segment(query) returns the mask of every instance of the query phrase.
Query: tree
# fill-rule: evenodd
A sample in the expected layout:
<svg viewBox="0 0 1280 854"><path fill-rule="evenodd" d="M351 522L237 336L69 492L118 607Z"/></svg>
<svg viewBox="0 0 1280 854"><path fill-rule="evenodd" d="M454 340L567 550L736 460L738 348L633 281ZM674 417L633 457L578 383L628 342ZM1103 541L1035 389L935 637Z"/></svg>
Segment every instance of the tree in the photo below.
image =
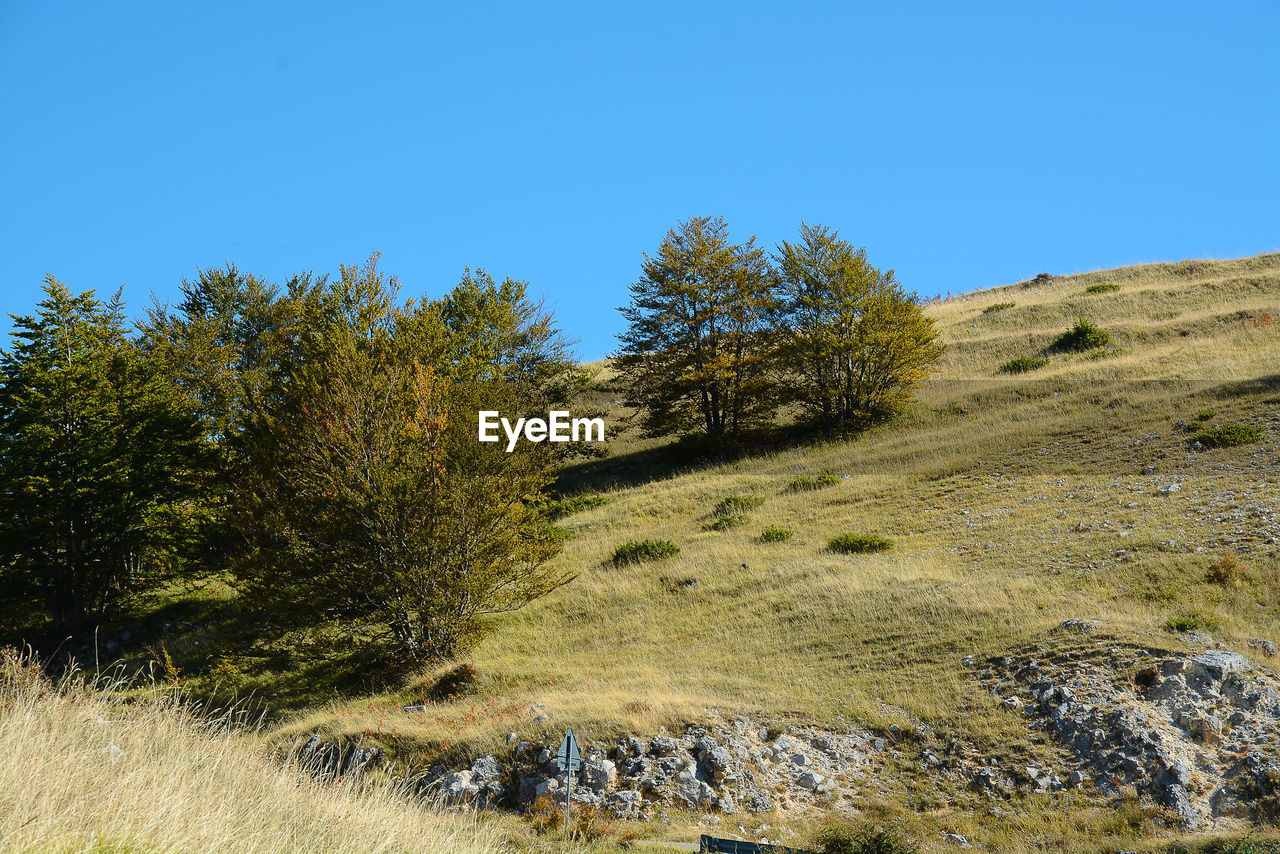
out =
<svg viewBox="0 0 1280 854"><path fill-rule="evenodd" d="M78 630L110 616L126 604L130 596L151 587L181 566L186 510L184 503L201 477L200 431L191 399L169 380L164 364L146 356L125 334L119 294L105 305L89 291L76 296L50 275L35 316L14 317L13 345L0 356L0 539L6 545L9 582L47 612L56 631Z"/></svg>
<svg viewBox="0 0 1280 854"><path fill-rule="evenodd" d="M802 224L798 244L780 243L775 258L779 269L788 333L782 361L794 400L828 426L860 424L899 412L944 350L932 320L923 313L914 294L907 293L897 281L892 270L883 272L871 266L864 248L856 248L825 226Z"/></svg>
<svg viewBox="0 0 1280 854"><path fill-rule="evenodd" d="M772 350L771 331L776 306L775 279L764 250L756 246L754 237L739 245L732 244L723 218L697 217L681 223L667 233L654 256L645 255L641 278L630 286L631 304L621 310L628 324L615 365L630 392L630 404L642 409L645 427L652 435L700 430L714 439L736 436L771 413L777 396L767 370Z"/></svg>
<svg viewBox="0 0 1280 854"><path fill-rule="evenodd" d="M466 270L458 284L439 301L426 307L439 318L439 327L447 333L447 341L441 342L447 360L449 377L467 383L499 381L511 389L512 416L545 415L551 409L569 404L588 384L586 372L575 364L568 341L543 303L528 298L526 283L508 278L499 285L483 269Z"/></svg>
<svg viewBox="0 0 1280 854"><path fill-rule="evenodd" d="M300 333L296 307L319 283L313 283L309 273L292 278L285 291L257 276L241 272L233 263L224 267L199 270L196 280L183 280L180 287L182 298L176 306L153 305L141 330L141 346L169 364L175 379L197 402L207 441L223 456L241 430L249 402L263 384L290 338Z"/></svg>
<svg viewBox="0 0 1280 854"><path fill-rule="evenodd" d="M461 323L478 315L461 297L476 293L466 281L452 300L400 305L394 280L382 276L373 257L363 268L343 266L338 280L316 292L302 309L308 332L295 340L258 398L243 437L244 465L238 476L235 525L247 545L236 566L247 599L268 625L282 631L298 630L388 660L416 663L457 653L479 636L485 616L519 607L569 579L546 565L560 545L536 510L538 494L549 478L546 453L526 447L507 455L500 446L475 441L477 410L516 407L527 389L508 369L556 372L519 343L483 358L462 348L502 329ZM505 295L479 289L498 300L493 317L508 317L523 301L523 289L508 289ZM506 330L517 343L538 340L527 317ZM454 334L445 318L466 326L467 335Z"/></svg>

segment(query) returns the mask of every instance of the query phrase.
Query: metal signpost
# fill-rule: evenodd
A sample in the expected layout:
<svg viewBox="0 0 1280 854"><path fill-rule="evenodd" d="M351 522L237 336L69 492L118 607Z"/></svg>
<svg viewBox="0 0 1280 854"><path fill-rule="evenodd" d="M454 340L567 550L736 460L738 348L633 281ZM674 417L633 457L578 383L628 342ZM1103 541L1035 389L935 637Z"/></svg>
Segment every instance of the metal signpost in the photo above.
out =
<svg viewBox="0 0 1280 854"><path fill-rule="evenodd" d="M568 729L561 745L556 755L556 762L560 770L567 772L566 821L566 832L569 828L573 776L581 767L581 757L578 745L571 729Z"/></svg>

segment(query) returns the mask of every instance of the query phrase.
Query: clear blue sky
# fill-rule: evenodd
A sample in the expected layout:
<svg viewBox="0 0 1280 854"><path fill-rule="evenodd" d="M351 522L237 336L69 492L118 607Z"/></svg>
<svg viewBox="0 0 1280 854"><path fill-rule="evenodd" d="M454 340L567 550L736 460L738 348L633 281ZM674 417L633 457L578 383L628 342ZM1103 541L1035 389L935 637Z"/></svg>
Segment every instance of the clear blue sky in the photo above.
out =
<svg viewBox="0 0 1280 854"><path fill-rule="evenodd" d="M122 283L131 312L175 295L180 279L227 261L277 280L297 270L333 271L378 249L409 295L441 293L470 265L530 281L592 360L612 350L627 286L668 227L693 214L723 215L737 238L791 239L801 219L833 225L924 296L1015 281L1041 271L1067 272L1154 260L1247 255L1280 248L1280 9L1276 2L930 3L255 3L61 2L0 0L0 310L27 313L49 271L74 288L110 292Z"/></svg>

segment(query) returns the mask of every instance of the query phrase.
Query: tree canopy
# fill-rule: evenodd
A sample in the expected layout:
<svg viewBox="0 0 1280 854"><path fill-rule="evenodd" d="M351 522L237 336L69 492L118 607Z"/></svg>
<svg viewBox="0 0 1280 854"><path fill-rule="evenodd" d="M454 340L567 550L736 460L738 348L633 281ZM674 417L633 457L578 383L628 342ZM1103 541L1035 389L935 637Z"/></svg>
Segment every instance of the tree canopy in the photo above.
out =
<svg viewBox="0 0 1280 854"><path fill-rule="evenodd" d="M653 435L699 429L712 438L734 437L768 417L774 405L776 388L767 375L775 343L770 334L777 305L774 274L765 251L752 239L734 245L723 218L695 217L668 231L653 257L646 254L641 277L630 287L631 303L620 310L629 326L619 337L622 345L615 365L631 392L631 403L642 410L646 429Z"/></svg>
<svg viewBox="0 0 1280 854"><path fill-rule="evenodd" d="M185 501L197 491L204 474L196 402L173 381L170 366L139 348L126 334L119 296L104 304L89 291L76 295L50 275L35 314L15 318L12 346L0 356L0 541L5 542L7 566L0 566L11 586L44 608L56 632L74 630L117 613L135 596L181 569L194 522Z"/></svg>
<svg viewBox="0 0 1280 854"><path fill-rule="evenodd" d="M829 425L858 425L899 412L943 351L933 323L920 308L914 294L907 293L897 281L892 270L882 271L871 265L865 248L856 248L826 226L802 224L798 243L780 242L776 258L781 279L785 340L781 350L789 399L798 403L812 416Z"/></svg>

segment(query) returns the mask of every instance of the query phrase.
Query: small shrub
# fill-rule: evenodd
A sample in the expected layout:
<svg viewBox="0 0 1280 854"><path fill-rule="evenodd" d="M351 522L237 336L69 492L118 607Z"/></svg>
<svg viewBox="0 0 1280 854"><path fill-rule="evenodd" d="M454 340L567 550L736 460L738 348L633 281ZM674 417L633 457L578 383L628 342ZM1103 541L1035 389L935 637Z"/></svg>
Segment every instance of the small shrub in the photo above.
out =
<svg viewBox="0 0 1280 854"><path fill-rule="evenodd" d="M1249 444L1259 441L1263 436L1263 430L1256 425L1230 424L1206 429L1196 433L1194 439L1206 447L1211 448L1228 447Z"/></svg>
<svg viewBox="0 0 1280 854"><path fill-rule="evenodd" d="M1224 552L1220 558L1209 566L1206 571L1205 580L1210 583L1226 586L1234 585L1248 576L1250 572L1250 568L1238 559L1234 553Z"/></svg>
<svg viewBox="0 0 1280 854"><path fill-rule="evenodd" d="M772 526L767 526L761 533L759 539L761 543L768 543L783 542L791 539L794 533L792 530L784 528Z"/></svg>
<svg viewBox="0 0 1280 854"><path fill-rule="evenodd" d="M557 520L569 515L609 503L612 499L608 496L597 494L589 494L560 499L548 499L539 504L543 514L548 520Z"/></svg>
<svg viewBox="0 0 1280 854"><path fill-rule="evenodd" d="M1195 416L1195 420L1203 422L1213 419L1217 414L1216 410L1205 409L1198 412Z"/></svg>
<svg viewBox="0 0 1280 854"><path fill-rule="evenodd" d="M572 538L574 532L570 529L556 525L545 525L542 529L543 533L548 540L555 543L563 543Z"/></svg>
<svg viewBox="0 0 1280 854"><path fill-rule="evenodd" d="M755 494L735 495L724 498L714 508L713 513L718 516L727 516L739 514L761 506L764 502L764 496Z"/></svg>
<svg viewBox="0 0 1280 854"><path fill-rule="evenodd" d="M614 563L619 565L664 559L679 553L679 546L667 540L655 539L647 539L638 541L629 541L620 545L616 548L612 559Z"/></svg>
<svg viewBox="0 0 1280 854"><path fill-rule="evenodd" d="M1064 333L1053 342L1052 349L1063 352L1083 352L1107 346L1111 340L1110 334L1084 319L1079 319L1073 328Z"/></svg>
<svg viewBox="0 0 1280 854"><path fill-rule="evenodd" d="M427 691L427 697L434 702L439 702L463 697L472 692L479 677L479 672L472 664L464 662L447 671L438 678Z"/></svg>
<svg viewBox="0 0 1280 854"><path fill-rule="evenodd" d="M1192 632L1203 630L1215 630L1218 626L1218 621L1213 617L1201 611L1193 610L1170 618L1166 623L1166 628L1171 631L1179 633Z"/></svg>
<svg viewBox="0 0 1280 854"><path fill-rule="evenodd" d="M1014 374L1027 372L1047 366L1050 360L1044 357L1025 356L1015 358L1005 363L1000 366L1000 371L1006 373Z"/></svg>
<svg viewBox="0 0 1280 854"><path fill-rule="evenodd" d="M536 833L543 834L558 830L564 825L564 811L550 795L544 795L531 803L525 816L531 827Z"/></svg>
<svg viewBox="0 0 1280 854"><path fill-rule="evenodd" d="M1015 302L1001 302L985 307L982 311L983 314L989 314L1009 309L1015 306Z"/></svg>
<svg viewBox="0 0 1280 854"><path fill-rule="evenodd" d="M1247 835L1241 838L1230 840L1218 840L1210 843L1208 847L1202 849L1203 854L1280 854L1280 838Z"/></svg>
<svg viewBox="0 0 1280 854"><path fill-rule="evenodd" d="M1088 286L1084 292L1087 294L1098 294L1119 291L1121 285L1113 283L1102 283Z"/></svg>
<svg viewBox="0 0 1280 854"><path fill-rule="evenodd" d="M573 836L591 842L610 840L636 839L640 835L635 828L623 828L620 821L594 805L585 804L573 807L571 824L568 829Z"/></svg>
<svg viewBox="0 0 1280 854"><path fill-rule="evenodd" d="M918 854L919 848L891 830L882 828L869 823L835 820L824 825L813 838L820 854Z"/></svg>
<svg viewBox="0 0 1280 854"><path fill-rule="evenodd" d="M823 474L815 477L811 476L800 476L793 480L787 487L787 492L801 492L817 490L833 486L839 484L839 478L829 474Z"/></svg>
<svg viewBox="0 0 1280 854"><path fill-rule="evenodd" d="M738 527L744 524L748 521L748 516L741 514L731 514L718 515L715 520L703 526L705 530L714 531L723 531Z"/></svg>
<svg viewBox="0 0 1280 854"><path fill-rule="evenodd" d="M766 740L773 741L788 731L788 726L776 722L766 725Z"/></svg>
<svg viewBox="0 0 1280 854"><path fill-rule="evenodd" d="M892 549L893 541L880 535L872 534L844 534L833 538L829 542L829 550L844 554L855 554L880 552Z"/></svg>

